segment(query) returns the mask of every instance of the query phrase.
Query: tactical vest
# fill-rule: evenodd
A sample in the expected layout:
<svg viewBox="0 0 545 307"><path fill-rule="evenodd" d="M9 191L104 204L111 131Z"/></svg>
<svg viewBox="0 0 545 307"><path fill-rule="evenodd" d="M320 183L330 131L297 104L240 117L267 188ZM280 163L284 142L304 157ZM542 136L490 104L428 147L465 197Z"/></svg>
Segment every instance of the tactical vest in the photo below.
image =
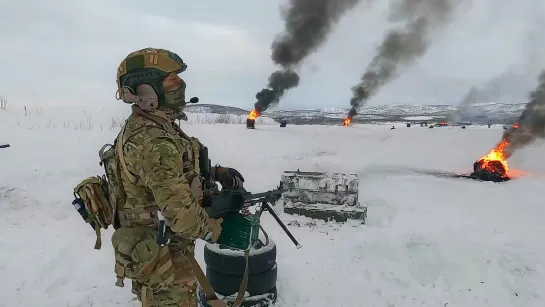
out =
<svg viewBox="0 0 545 307"><path fill-rule="evenodd" d="M196 138L192 138L188 136L178 127L171 123L154 118L152 114L144 117L158 125L149 124L139 128L127 135L125 132L126 124L122 129L116 140L116 154L119 160L120 168L123 173L123 183L125 190L134 191L138 191L142 194L149 195L149 190L140 183L140 179L129 171L124 160L123 147L131 138L146 129L153 128L161 128L165 133L177 146L179 151L183 153L181 163L184 175L190 185L193 196L198 199L202 199L202 192L199 163L199 156L200 144ZM127 192L127 199L125 203L118 207L119 218L121 226L132 226L139 225L153 227L157 227L158 220L157 215L158 208L154 201L150 200L142 202L137 195L131 195Z"/></svg>

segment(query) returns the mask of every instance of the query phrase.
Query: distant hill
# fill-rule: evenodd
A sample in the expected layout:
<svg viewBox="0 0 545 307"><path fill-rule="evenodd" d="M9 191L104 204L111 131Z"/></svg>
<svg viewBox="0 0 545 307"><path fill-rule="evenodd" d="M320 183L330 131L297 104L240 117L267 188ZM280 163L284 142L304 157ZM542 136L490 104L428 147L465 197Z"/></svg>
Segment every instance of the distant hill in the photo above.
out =
<svg viewBox="0 0 545 307"><path fill-rule="evenodd" d="M184 110L190 113L203 113L224 114L245 115L249 113L250 111L235 107L218 105L210 104L200 104L196 103L198 104L193 104L187 105Z"/></svg>
<svg viewBox="0 0 545 307"><path fill-rule="evenodd" d="M454 105L377 105L373 106L366 106L362 108L357 116L353 120L354 123L392 122L417 122L425 119L429 121L445 121L457 110L458 106ZM346 116L348 109L333 108L323 108L319 109L285 110L271 110L265 111L262 115L276 120L285 119L291 124L331 124L336 125L340 123ZM513 123L523 111L525 104L506 104L490 102L486 103L473 104L471 115L467 114L461 120L465 122L471 122L475 124L498 123ZM203 113L246 115L252 110L245 110L240 108L210 104L193 104L186 107L186 111L190 113Z"/></svg>

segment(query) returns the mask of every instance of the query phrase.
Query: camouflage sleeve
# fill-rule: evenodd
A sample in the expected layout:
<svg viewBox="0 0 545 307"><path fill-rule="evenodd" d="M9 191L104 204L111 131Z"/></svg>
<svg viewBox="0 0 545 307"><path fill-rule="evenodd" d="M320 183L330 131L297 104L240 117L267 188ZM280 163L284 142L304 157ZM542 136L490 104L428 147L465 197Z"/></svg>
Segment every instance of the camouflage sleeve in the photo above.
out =
<svg viewBox="0 0 545 307"><path fill-rule="evenodd" d="M171 229L182 237L190 240L194 240L203 237L211 230L208 221L208 216L195 197L192 195L189 183L184 175L181 162L183 152L168 138L155 137L144 141L140 154L143 163L138 175L152 192L157 205L160 209L164 216L167 224Z"/></svg>

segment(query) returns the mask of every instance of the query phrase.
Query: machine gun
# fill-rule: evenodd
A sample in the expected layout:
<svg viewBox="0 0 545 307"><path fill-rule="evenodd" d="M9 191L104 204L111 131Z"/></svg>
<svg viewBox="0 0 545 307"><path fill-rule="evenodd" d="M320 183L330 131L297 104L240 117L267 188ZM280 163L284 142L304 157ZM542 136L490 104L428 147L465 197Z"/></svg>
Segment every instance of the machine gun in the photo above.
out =
<svg viewBox="0 0 545 307"><path fill-rule="evenodd" d="M298 248L302 247L271 207L282 196L282 184L276 189L261 193L253 194L243 189L234 190L230 189L223 189L217 192L217 187L211 176L211 161L208 157L208 148L203 146L200 151L199 160L199 166L203 179L202 183L204 196L210 198L210 205L205 208L209 216L216 219L223 218L222 227L222 231L217 243L240 249L246 249L249 241L251 245L258 242L259 229L263 230L260 224L260 219L262 212L267 211L269 212L291 240ZM165 223L163 216L158 212L159 219L157 243L162 246L167 245L170 241L170 231ZM248 213L249 207L257 206L254 213Z"/></svg>
<svg viewBox="0 0 545 307"><path fill-rule="evenodd" d="M241 210L260 203L264 203L265 208L270 207L268 203L275 203L281 196L281 186L279 188L262 193L254 194L248 192L244 189L234 190L226 189L211 197L211 204L206 210L210 218L217 218L229 216L230 214L237 213Z"/></svg>
<svg viewBox="0 0 545 307"><path fill-rule="evenodd" d="M244 189L236 190L222 190L219 194L211 196L211 205L205 209L211 218L223 218L222 229L222 233L218 241L220 244L226 241L230 241L246 229L251 228L254 237L252 241L257 240L257 235L260 224L260 219L262 212L268 211L298 249L301 246L275 212L271 205L281 198L281 184L277 189L255 194L248 192ZM246 211L251 206L258 206L253 214L247 213L242 215L240 211ZM249 221L249 224L242 219L241 216ZM236 225L237 222L247 225Z"/></svg>

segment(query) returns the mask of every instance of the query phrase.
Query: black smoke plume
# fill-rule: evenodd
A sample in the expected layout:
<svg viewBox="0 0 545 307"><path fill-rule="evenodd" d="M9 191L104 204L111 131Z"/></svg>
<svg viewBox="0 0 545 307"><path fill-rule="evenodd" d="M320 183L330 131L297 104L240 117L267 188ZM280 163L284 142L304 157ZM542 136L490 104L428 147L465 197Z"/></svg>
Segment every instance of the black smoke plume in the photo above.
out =
<svg viewBox="0 0 545 307"><path fill-rule="evenodd" d="M441 29L450 19L455 7L465 0L402 0L393 3L389 16L390 22L403 22L402 26L389 31L379 47L376 55L368 66L359 83L351 88L353 95L350 101L351 108L347 117L351 118L357 114L357 110L376 94L381 87L398 77L400 66L408 66L425 54L430 45L430 37L433 32Z"/></svg>
<svg viewBox="0 0 545 307"><path fill-rule="evenodd" d="M299 85L299 76L294 70L290 69L276 71L270 75L269 79L268 88L265 88L256 94L257 101L254 106L255 110L260 113L264 111L272 105L278 104L279 100L284 94L286 90L295 87Z"/></svg>
<svg viewBox="0 0 545 307"><path fill-rule="evenodd" d="M519 58L523 62L518 64L514 63L499 75L492 78L481 87L473 86L469 90L461 100L457 109L449 115L449 121L472 121L479 112L473 105L482 102L511 102L520 101L519 92L527 92L532 86L526 86L533 83L535 77L529 77L529 75L539 74L539 70L545 63L543 55L545 51L545 39L541 32L545 23L545 17L540 9L536 9L531 12L526 32L526 36L522 43Z"/></svg>
<svg viewBox="0 0 545 307"><path fill-rule="evenodd" d="M528 145L539 139L545 139L545 70L540 73L538 80L538 87L529 94L529 101L526 105L524 110L518 120L517 124L505 131L503 135L503 140L507 140L508 144L505 149L506 158L509 158L515 151Z"/></svg>
<svg viewBox="0 0 545 307"><path fill-rule="evenodd" d="M261 112L278 103L286 91L299 85L299 77L295 70L308 56L316 51L327 39L328 35L344 13L355 7L360 0L290 0L289 6L282 16L285 22L285 30L274 41L271 46L272 52L271 58L275 64L281 65L281 69L272 73L269 79L268 88L263 89L255 95L257 100L254 106L255 111Z"/></svg>

